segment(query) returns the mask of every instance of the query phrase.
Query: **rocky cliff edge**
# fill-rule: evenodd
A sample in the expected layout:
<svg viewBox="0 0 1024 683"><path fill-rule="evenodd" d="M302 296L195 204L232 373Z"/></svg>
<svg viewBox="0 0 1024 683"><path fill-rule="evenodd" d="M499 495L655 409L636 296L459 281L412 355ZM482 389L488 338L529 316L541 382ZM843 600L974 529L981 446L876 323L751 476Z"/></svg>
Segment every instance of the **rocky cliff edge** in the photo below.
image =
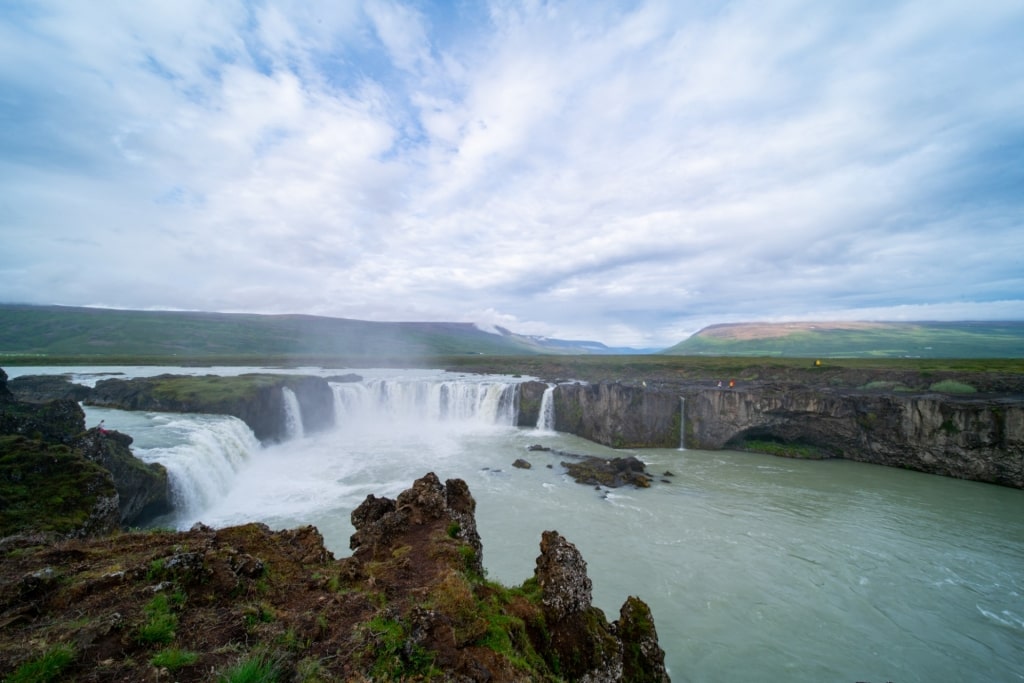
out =
<svg viewBox="0 0 1024 683"><path fill-rule="evenodd" d="M200 525L186 532L131 533L38 546L25 539L0 542L0 678L48 668L69 681L159 680L204 681L227 676L243 667L268 673L264 680L325 681L411 680L480 681L669 681L650 610L638 598L629 598L612 624L591 603L591 582L579 550L554 530L543 533L534 576L512 589L483 578L482 547L474 519L475 502L463 480L442 483L431 472L394 500L369 496L353 513L352 556L336 562L314 527L275 532L260 523L217 530Z"/></svg>

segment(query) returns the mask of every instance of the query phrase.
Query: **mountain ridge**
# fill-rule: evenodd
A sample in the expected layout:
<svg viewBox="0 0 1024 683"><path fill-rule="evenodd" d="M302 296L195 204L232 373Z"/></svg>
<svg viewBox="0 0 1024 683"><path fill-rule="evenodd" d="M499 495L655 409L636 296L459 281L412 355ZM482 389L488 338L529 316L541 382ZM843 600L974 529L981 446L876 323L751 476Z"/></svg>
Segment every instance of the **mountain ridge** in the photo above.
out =
<svg viewBox="0 0 1024 683"><path fill-rule="evenodd" d="M67 306L0 303L0 356L7 361L24 358L110 356L177 357L185 361L200 361L218 358L278 357L295 360L306 358L409 358L451 355L617 354L641 352L637 349L611 348L599 342L563 340L517 334L501 327L495 333L470 322L380 322L300 314L259 314L194 311L147 311Z"/></svg>

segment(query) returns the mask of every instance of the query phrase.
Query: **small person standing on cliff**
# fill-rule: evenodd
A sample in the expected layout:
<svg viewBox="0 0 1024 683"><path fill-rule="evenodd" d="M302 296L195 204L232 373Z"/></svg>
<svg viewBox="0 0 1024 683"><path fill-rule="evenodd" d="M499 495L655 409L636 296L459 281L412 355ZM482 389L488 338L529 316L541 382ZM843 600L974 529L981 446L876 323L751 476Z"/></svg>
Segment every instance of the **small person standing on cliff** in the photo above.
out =
<svg viewBox="0 0 1024 683"><path fill-rule="evenodd" d="M729 381L729 388L734 388L735 384L735 380L731 379Z"/></svg>
<svg viewBox="0 0 1024 683"><path fill-rule="evenodd" d="M108 433L105 427L105 421L101 420L97 427L98 430L100 434L105 436Z"/></svg>

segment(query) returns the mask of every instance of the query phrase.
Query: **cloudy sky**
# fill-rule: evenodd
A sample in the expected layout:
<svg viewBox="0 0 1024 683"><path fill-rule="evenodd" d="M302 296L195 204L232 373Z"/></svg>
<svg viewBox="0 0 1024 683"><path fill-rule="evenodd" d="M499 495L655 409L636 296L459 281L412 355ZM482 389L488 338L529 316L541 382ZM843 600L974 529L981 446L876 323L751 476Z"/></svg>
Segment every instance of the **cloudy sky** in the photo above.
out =
<svg viewBox="0 0 1024 683"><path fill-rule="evenodd" d="M1024 4L1019 0L854 0L450 1L6 0L0 12L0 301L136 308L311 314L374 320L445 320L504 326L518 332L642 347L668 346L710 323L749 320L848 319L1024 319Z"/></svg>

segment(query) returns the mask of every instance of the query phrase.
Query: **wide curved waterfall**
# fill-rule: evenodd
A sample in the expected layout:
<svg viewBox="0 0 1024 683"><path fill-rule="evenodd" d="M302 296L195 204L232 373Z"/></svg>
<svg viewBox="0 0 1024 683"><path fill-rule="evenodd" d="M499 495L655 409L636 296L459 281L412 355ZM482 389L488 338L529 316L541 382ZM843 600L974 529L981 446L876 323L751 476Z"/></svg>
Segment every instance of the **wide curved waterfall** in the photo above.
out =
<svg viewBox="0 0 1024 683"><path fill-rule="evenodd" d="M360 383L331 384L335 400L336 427L342 428L356 419L384 417L408 421L447 422L468 422L490 425L515 426L517 418L517 383L509 382L442 380L429 381L414 380L376 379Z"/></svg>

